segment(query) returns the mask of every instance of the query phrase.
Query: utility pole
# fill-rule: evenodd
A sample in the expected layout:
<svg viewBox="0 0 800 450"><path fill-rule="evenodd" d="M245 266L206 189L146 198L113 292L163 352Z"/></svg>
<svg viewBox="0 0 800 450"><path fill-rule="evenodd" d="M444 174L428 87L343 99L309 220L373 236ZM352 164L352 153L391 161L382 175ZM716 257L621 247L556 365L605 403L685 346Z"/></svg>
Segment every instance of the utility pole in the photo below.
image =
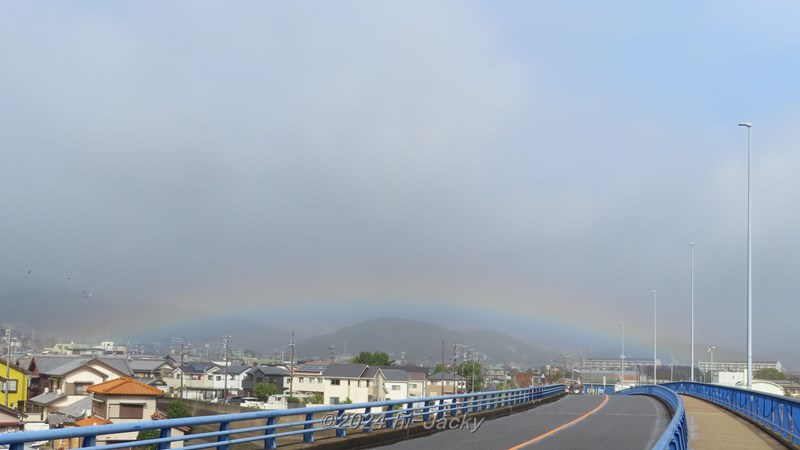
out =
<svg viewBox="0 0 800 450"><path fill-rule="evenodd" d="M441 345L441 356L442 368L441 379L442 381L441 386L442 390L441 395L445 395L444 390L445 392L445 367L444 346L444 338L442 338ZM454 385L454 389L455 391L455 387Z"/></svg>
<svg viewBox="0 0 800 450"><path fill-rule="evenodd" d="M289 396L293 398L293 388L294 372L295 350L295 342L294 331L292 331L290 341L290 389Z"/></svg>
<svg viewBox="0 0 800 450"><path fill-rule="evenodd" d="M223 354L225 367L224 368L224 384L223 399L227 399L228 389L227 390L228 380L228 372L229 350L230 352L229 343L229 339L232 337L228 335L223 335Z"/></svg>
<svg viewBox="0 0 800 450"><path fill-rule="evenodd" d="M10 375L11 353L11 329L8 327L5 331L5 338L7 342L7 348L6 371L5 380L4 384L5 402L5 407L8 408L9 406L9 393Z"/></svg>
<svg viewBox="0 0 800 450"><path fill-rule="evenodd" d="M457 345L455 342L453 345L453 375L452 380L453 378L454 393L458 393L457 390L456 370L457 358Z"/></svg>
<svg viewBox="0 0 800 450"><path fill-rule="evenodd" d="M184 369L185 371L184 362L184 354L185 356L184 347L184 339L180 337L172 337L173 342L180 344L180 380L179 397L183 400L184 386Z"/></svg>

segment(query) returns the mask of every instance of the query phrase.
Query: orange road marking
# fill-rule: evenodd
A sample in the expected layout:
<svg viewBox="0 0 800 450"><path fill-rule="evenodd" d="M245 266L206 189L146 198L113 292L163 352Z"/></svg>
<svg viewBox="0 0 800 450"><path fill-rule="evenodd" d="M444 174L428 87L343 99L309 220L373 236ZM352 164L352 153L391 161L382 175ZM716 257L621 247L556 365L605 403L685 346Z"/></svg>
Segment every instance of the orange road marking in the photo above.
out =
<svg viewBox="0 0 800 450"><path fill-rule="evenodd" d="M517 450L522 448L533 443L551 435L584 419L594 413L600 409L607 403L609 399L608 395L605 395L604 401L598 406L592 410L566 424L560 426L556 428L538 436L532 439L510 448L507 450Z"/></svg>

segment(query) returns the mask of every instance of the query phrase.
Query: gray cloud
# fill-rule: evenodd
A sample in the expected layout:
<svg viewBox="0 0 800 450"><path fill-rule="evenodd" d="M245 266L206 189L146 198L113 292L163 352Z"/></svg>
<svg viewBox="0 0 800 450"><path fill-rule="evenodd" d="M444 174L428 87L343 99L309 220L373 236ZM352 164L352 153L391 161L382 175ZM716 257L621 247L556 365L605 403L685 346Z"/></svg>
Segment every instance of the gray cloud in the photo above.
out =
<svg viewBox="0 0 800 450"><path fill-rule="evenodd" d="M697 242L698 339L722 347L743 348L745 141L736 121L754 120L754 227L756 351L799 362L800 355L780 346L795 314L791 296L797 264L795 158L797 93L763 88L760 96L733 90L744 80L769 82L767 74L744 69L725 40L703 32L701 22L686 25L699 44L682 52L666 45L678 32L662 27L634 26L624 19L559 8L532 13L528 7L421 3L400 6L357 3L309 7L251 3L221 9L211 4L130 5L19 7L2 20L0 47L7 67L0 76L0 143L3 147L2 193L4 305L14 297L39 298L42 304L75 304L94 320L118 317L135 303L203 317L224 312L286 312L291 306L328 313L317 317L287 315L285 325L331 329L330 316L341 322L394 313L424 319L395 306L437 303L441 309L491 310L555 324L547 331L569 337L575 327L586 332L565 346L613 345L620 319L627 321L632 346L646 353L650 340L650 289L659 289L665 336L679 342L688 335L688 240ZM752 47L760 59L774 63L795 50L782 33L797 34L781 24ZM465 313L452 320L467 326L506 326L500 319ZM564 319L559 304L593 312L590 318ZM712 25L727 37L741 16L733 14ZM517 335L534 336L523 320L514 325ZM796 73L794 62L773 71ZM21 312L20 319L44 320ZM521 17L537 26L521 26Z"/></svg>

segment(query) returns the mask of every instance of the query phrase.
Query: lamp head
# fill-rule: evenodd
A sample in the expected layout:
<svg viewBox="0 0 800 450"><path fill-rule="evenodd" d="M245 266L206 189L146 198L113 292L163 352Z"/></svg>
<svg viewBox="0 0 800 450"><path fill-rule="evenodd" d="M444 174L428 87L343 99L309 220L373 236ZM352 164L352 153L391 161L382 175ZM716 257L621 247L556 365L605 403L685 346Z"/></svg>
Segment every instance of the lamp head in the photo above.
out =
<svg viewBox="0 0 800 450"><path fill-rule="evenodd" d="M752 126L752 123L748 122L742 122L737 125L739 126L743 126L749 128Z"/></svg>

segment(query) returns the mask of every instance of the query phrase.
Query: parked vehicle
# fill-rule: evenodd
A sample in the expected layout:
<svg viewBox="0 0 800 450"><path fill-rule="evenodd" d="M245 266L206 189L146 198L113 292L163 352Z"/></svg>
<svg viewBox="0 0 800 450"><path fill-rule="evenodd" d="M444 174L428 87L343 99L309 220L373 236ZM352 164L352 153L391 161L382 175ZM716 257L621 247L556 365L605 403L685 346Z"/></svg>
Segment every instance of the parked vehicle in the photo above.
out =
<svg viewBox="0 0 800 450"><path fill-rule="evenodd" d="M243 397L239 396L233 396L223 401L222 403L226 404L235 405L239 405L242 403Z"/></svg>
<svg viewBox="0 0 800 450"><path fill-rule="evenodd" d="M243 397L241 400L240 406L244 407L257 408L261 409L263 406L263 402L261 401L256 397Z"/></svg>

